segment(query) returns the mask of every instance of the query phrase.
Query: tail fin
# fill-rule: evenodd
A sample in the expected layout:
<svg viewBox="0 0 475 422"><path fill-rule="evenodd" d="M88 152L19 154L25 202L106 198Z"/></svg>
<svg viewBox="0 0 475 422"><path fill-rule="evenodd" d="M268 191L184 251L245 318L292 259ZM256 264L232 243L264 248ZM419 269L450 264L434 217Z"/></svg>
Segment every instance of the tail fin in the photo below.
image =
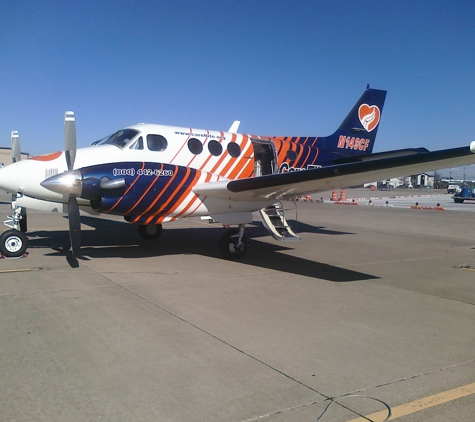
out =
<svg viewBox="0 0 475 422"><path fill-rule="evenodd" d="M324 138L319 138L320 141L324 140L323 144L325 153L332 155L333 160L338 158L351 157L370 154L372 152L383 108L386 95L386 91L373 89L368 86L367 88L334 134Z"/></svg>

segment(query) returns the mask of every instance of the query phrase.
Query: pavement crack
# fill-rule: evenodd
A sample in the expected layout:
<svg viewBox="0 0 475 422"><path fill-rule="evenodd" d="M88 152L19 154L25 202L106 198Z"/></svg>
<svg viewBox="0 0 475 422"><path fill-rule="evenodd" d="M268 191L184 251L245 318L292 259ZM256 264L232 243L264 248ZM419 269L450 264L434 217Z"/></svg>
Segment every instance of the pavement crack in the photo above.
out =
<svg viewBox="0 0 475 422"><path fill-rule="evenodd" d="M233 349L241 354L246 356L274 371L300 385L318 394L327 399L330 397L291 376L254 356L221 338L202 328L180 316L168 310L154 302L135 292L123 285L117 283L112 280L109 280L119 287L136 296L164 312L190 326L200 331L210 337Z"/></svg>
<svg viewBox="0 0 475 422"><path fill-rule="evenodd" d="M357 394L378 388L396 384L402 382L409 380L415 379L434 374L465 365L475 363L475 359L472 359L443 367L436 370L426 372L405 377L395 380L365 388L357 390L347 393L348 394Z"/></svg>

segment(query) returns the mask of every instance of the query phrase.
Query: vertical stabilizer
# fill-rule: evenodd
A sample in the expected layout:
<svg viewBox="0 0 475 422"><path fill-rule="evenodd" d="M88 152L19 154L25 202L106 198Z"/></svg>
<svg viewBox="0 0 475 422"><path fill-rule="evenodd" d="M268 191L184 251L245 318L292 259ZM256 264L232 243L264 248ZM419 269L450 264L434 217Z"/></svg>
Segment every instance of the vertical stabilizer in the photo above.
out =
<svg viewBox="0 0 475 422"><path fill-rule="evenodd" d="M386 91L374 89L370 89L369 85L335 133L330 136L324 138L324 148L326 153L333 153L338 157L349 157L361 155L366 155L372 152L382 113L386 95Z"/></svg>

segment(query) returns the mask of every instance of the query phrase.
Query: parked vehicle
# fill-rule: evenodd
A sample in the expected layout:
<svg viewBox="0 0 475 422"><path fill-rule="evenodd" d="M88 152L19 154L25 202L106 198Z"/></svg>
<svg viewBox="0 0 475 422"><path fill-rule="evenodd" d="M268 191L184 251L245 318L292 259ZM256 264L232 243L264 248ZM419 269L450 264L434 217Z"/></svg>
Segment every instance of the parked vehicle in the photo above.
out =
<svg viewBox="0 0 475 422"><path fill-rule="evenodd" d="M460 192L461 190L460 186L455 184L450 184L449 186L448 184L447 193L449 194L451 193L455 194Z"/></svg>
<svg viewBox="0 0 475 422"><path fill-rule="evenodd" d="M475 188L462 187L459 193L458 191L452 198L452 200L453 198L455 203L462 203L466 200L475 200Z"/></svg>

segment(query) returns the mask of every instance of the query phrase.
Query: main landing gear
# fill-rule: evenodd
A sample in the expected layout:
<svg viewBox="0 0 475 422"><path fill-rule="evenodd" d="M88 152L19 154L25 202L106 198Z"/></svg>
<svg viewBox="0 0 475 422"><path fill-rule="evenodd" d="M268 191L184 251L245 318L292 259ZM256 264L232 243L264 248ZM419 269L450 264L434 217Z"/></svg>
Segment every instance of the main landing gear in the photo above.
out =
<svg viewBox="0 0 475 422"><path fill-rule="evenodd" d="M143 239L150 240L154 239L159 238L162 232L162 225L160 224L157 225L151 224L147 225L140 225L139 224L138 229L139 234Z"/></svg>
<svg viewBox="0 0 475 422"><path fill-rule="evenodd" d="M233 260L242 258L246 252L247 248L247 238L244 234L245 224L240 224L238 229L227 229L222 235L219 241L219 248L224 258ZM150 225L139 225L138 228L139 235L144 239L149 240L157 239L162 234L162 225L148 224Z"/></svg>
<svg viewBox="0 0 475 422"><path fill-rule="evenodd" d="M239 259L243 257L247 249L247 239L244 235L245 224L240 224L238 229L230 229L225 231L221 237L219 243L219 247L225 259Z"/></svg>

